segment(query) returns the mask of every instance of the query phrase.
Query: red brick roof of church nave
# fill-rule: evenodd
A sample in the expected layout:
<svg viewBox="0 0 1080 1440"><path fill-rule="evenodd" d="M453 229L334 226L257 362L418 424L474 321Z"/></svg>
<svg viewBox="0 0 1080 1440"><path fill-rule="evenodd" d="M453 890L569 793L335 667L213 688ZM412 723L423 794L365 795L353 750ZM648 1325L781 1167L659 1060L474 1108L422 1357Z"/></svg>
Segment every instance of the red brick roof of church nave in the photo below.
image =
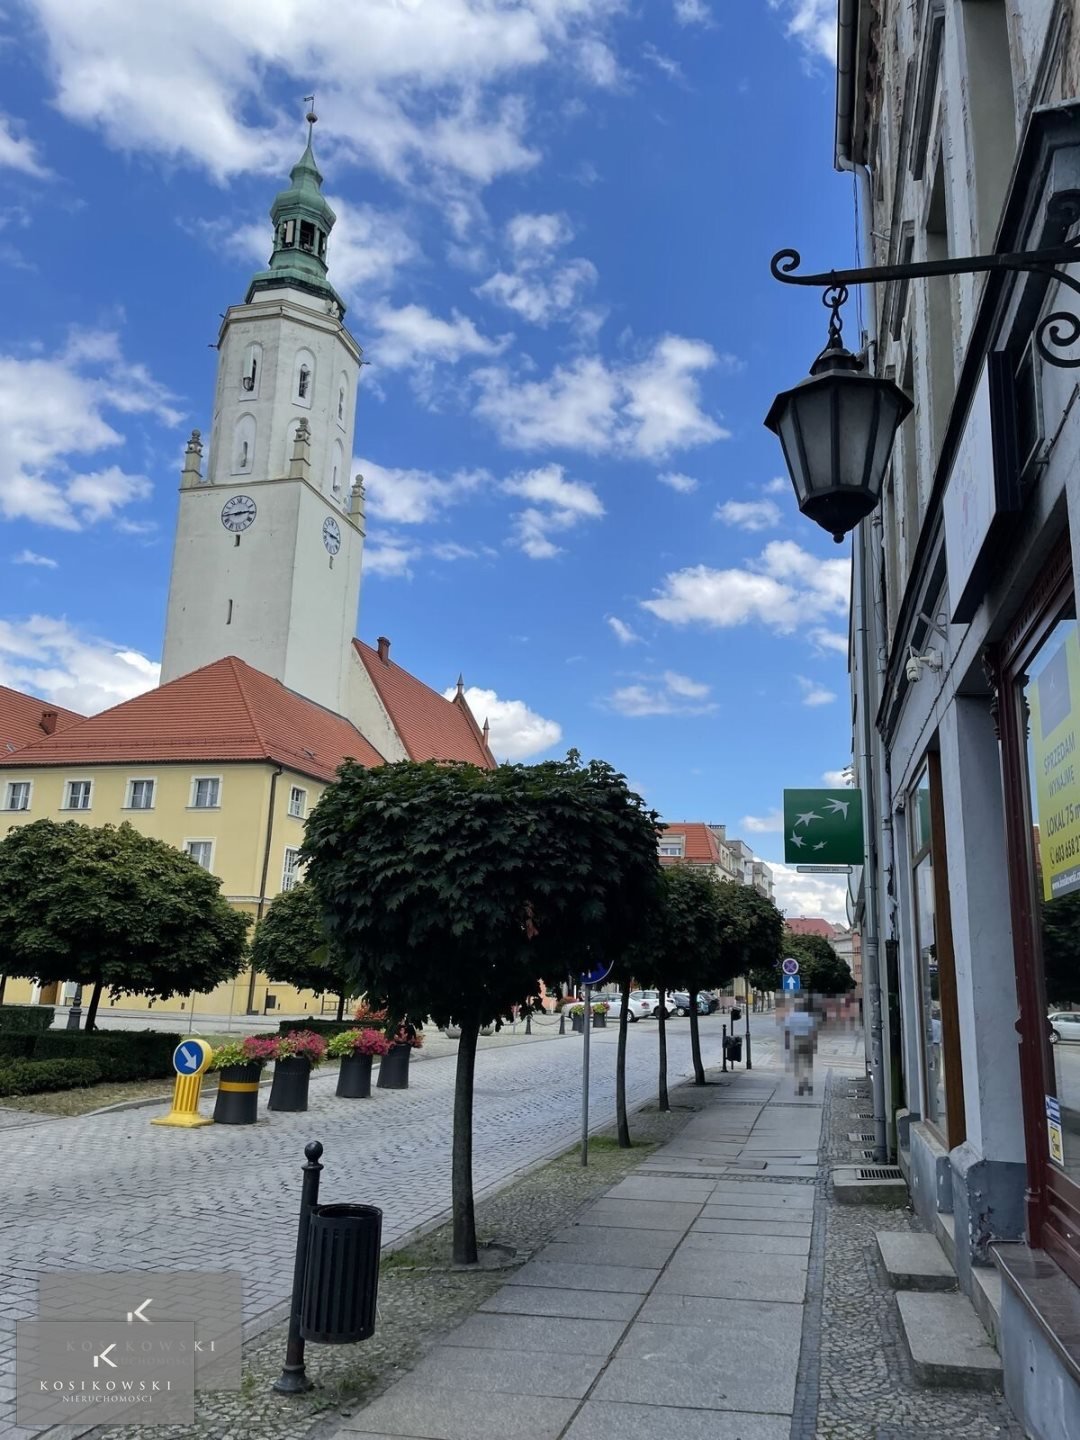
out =
<svg viewBox="0 0 1080 1440"><path fill-rule="evenodd" d="M455 699L447 699L389 658L390 642L381 636L376 648L356 638L353 644L411 759L469 762L482 768L495 768L496 761L460 687Z"/></svg>

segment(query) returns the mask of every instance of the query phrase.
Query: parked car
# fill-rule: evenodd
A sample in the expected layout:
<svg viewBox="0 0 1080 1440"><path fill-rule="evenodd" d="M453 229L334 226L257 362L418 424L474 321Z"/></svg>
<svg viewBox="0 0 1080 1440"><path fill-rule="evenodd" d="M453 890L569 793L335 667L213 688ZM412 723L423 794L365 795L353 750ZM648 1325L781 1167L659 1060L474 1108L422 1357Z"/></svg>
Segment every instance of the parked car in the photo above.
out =
<svg viewBox="0 0 1080 1440"><path fill-rule="evenodd" d="M628 1005L628 1023L634 1023L640 1019L649 1018L654 1012L654 1005L648 999L638 998L636 991L630 995ZM609 1021L620 1019L622 1007L622 996L618 994L612 997L604 997L608 1002L609 1006L608 1017Z"/></svg>
<svg viewBox="0 0 1080 1440"><path fill-rule="evenodd" d="M670 1000L676 1014L680 1016L688 1016L690 1011L690 997L688 992L672 992ZM710 1012L710 998L703 992L699 992L697 996L697 1014L707 1016Z"/></svg>
<svg viewBox="0 0 1080 1440"><path fill-rule="evenodd" d="M1055 1044L1060 1041L1080 1043L1080 1011L1054 1012L1048 1017L1051 1029L1050 1040Z"/></svg>

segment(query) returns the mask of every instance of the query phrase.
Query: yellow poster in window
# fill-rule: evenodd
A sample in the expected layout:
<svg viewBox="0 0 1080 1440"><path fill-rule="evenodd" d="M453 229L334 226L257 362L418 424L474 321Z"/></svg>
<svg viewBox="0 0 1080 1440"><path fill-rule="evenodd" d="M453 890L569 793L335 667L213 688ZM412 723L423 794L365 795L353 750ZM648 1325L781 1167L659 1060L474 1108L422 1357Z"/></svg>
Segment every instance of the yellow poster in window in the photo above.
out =
<svg viewBox="0 0 1080 1440"><path fill-rule="evenodd" d="M1031 732L1034 760L1040 859L1044 897L1047 901L1080 888L1080 727L1080 634L1074 625L1029 689Z"/></svg>

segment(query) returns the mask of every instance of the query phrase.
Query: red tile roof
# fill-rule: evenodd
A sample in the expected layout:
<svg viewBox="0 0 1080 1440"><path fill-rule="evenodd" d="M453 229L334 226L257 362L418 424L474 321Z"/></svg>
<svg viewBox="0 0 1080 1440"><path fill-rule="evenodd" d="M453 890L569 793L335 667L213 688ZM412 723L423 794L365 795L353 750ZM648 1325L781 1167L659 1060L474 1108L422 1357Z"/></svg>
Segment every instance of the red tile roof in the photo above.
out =
<svg viewBox="0 0 1080 1440"><path fill-rule="evenodd" d="M469 762L482 768L496 768L496 762L461 691L450 701L389 659L389 642L385 646L384 654L356 638L353 644L410 758L416 760L445 760Z"/></svg>
<svg viewBox="0 0 1080 1440"><path fill-rule="evenodd" d="M661 863L667 864L692 862L712 864L716 865L720 864L720 854L717 839L713 831L705 823L699 822L680 823L672 822L663 825L663 833L659 836L660 841L684 837L684 854L681 861L678 857L660 856Z"/></svg>
<svg viewBox="0 0 1080 1440"><path fill-rule="evenodd" d="M785 918L785 925L793 934L818 936L827 940L831 940L838 929L822 917L796 917L794 918Z"/></svg>
<svg viewBox="0 0 1080 1440"><path fill-rule="evenodd" d="M0 765L11 752L45 736L46 732L41 723L43 715L52 713L56 716L56 730L64 729L85 718L79 714L10 688L0 685Z"/></svg>
<svg viewBox="0 0 1080 1440"><path fill-rule="evenodd" d="M331 780L343 759L352 758L374 767L384 760L356 728L345 719L285 688L281 683L234 657L227 657L24 747L7 761L6 766L75 765L268 760L314 778Z"/></svg>

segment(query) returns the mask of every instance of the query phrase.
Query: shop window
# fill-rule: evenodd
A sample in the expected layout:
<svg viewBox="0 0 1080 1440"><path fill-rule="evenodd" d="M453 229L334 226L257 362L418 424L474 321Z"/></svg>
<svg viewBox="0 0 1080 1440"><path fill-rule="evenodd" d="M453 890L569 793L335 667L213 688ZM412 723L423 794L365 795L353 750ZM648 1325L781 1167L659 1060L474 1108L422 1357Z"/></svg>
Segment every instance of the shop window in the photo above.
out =
<svg viewBox="0 0 1080 1440"><path fill-rule="evenodd" d="M1071 1037L1080 1009L1080 647L1068 536L1044 564L1041 581L993 658L999 708L1018 1008L1019 1057L1028 1177L1026 1189L1028 1244L1046 1251L1075 1281L1080 1282L1080 1046Z"/></svg>
<svg viewBox="0 0 1080 1440"><path fill-rule="evenodd" d="M964 1111L947 866L939 754L931 751L909 795L908 808L912 874L912 895L921 1049L923 1060L923 1118L936 1128L949 1149L965 1139Z"/></svg>

